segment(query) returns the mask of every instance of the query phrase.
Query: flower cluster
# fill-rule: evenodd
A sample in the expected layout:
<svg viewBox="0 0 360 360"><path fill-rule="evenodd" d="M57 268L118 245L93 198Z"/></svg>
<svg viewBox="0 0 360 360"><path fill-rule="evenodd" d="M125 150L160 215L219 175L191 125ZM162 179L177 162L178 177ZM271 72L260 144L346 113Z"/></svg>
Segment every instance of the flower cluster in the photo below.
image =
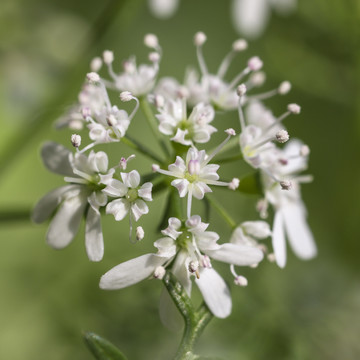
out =
<svg viewBox="0 0 360 360"><path fill-rule="evenodd" d="M65 185L50 192L39 201L33 210L33 221L40 223L52 217L47 234L47 243L57 249L66 247L77 234L81 220L85 216L85 247L90 261L100 261L104 255L104 242L101 225L102 213L112 214L117 222L128 216L131 242L133 237L133 224L150 211L148 203L161 191L167 190L168 204L163 215L168 225L154 243L157 252L143 255L117 265L100 278L100 288L109 290L120 289L148 278L162 279L167 271L172 272L190 296L193 282L197 285L207 306L215 316L222 318L231 313L231 299L228 285L212 266L213 260L227 263L236 285L247 286L247 279L235 271L237 266L257 267L265 255L283 268L286 262L286 237L294 251L300 258L309 259L316 255L316 246L306 220L306 211L300 195L300 184L311 181L311 176L299 174L307 167L309 148L299 140L291 140L282 122L290 115L301 113L298 104L289 104L285 113L276 118L261 101L276 95L286 95L292 87L288 81L282 82L276 89L251 95L251 92L264 84L263 61L257 56L250 57L245 67L231 80L226 80L226 73L234 57L247 50L247 42L242 39L235 41L214 75L209 72L202 49L207 37L200 31L194 38L200 73L194 70L187 72L183 84L170 77L158 79L159 68L163 53L156 36L152 34L145 35L144 44L151 49L149 56L150 64L138 66L134 57L124 61L122 72L116 73L113 68L114 54L108 50L92 61L77 103L56 123L60 127L67 127L78 132L87 130L89 141L82 149L83 136L76 133L71 135L72 151L59 144L51 142L45 144L41 151L43 162L49 170L64 177ZM218 185L228 191L245 191L240 178L234 177L230 180L220 179L219 171L222 162L241 158L253 169L261 184L257 190L261 197L256 205L261 219L268 217L269 203L273 208L273 227L263 220L243 219L243 223L237 224L224 205L208 194ZM126 171L135 155L121 158L110 167L106 152L92 150L99 144L119 142L151 160L152 167L144 171ZM194 214L193 201L207 199L206 207L211 206L231 225L232 235L230 239L223 238L222 231L207 231L211 224L203 222L206 214ZM227 128L225 139L211 150L199 147L209 143L213 134L218 131L217 114L218 110L233 112L239 119L239 131ZM142 139L132 139L127 133L131 123L141 121L137 116L140 105L162 153L158 154ZM110 101L109 91L117 91L122 102L134 101L135 106L130 114ZM136 241L146 238L145 230L139 225L136 230ZM220 157L214 164L215 159L225 149L233 151L229 160ZM272 236L273 254L263 241ZM104 77L99 74L104 64L109 74ZM186 211L182 212L182 198L186 198ZM142 184L140 172L147 181Z"/></svg>

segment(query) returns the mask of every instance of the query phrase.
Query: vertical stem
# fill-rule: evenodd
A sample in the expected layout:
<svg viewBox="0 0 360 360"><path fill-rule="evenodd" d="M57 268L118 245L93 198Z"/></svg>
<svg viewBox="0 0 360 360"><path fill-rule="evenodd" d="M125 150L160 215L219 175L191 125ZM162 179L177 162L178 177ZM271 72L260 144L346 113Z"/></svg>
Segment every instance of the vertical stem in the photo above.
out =
<svg viewBox="0 0 360 360"><path fill-rule="evenodd" d="M171 151L169 149L167 142L164 141L164 138L159 131L158 128L157 120L156 120L148 102L143 96L139 101L140 101L140 106L147 120L153 134L156 140L158 141L164 152L167 156L170 156Z"/></svg>
<svg viewBox="0 0 360 360"><path fill-rule="evenodd" d="M232 229L235 229L236 227L236 223L226 210L214 197L208 196L208 198L207 198L209 202L215 209L224 219Z"/></svg>
<svg viewBox="0 0 360 360"><path fill-rule="evenodd" d="M199 309L195 310L193 305L185 290L172 273L168 271L165 275L163 281L173 301L184 319L185 323L184 333L176 354L173 360L185 360L193 358L193 349L196 342L213 316L205 304L201 305Z"/></svg>

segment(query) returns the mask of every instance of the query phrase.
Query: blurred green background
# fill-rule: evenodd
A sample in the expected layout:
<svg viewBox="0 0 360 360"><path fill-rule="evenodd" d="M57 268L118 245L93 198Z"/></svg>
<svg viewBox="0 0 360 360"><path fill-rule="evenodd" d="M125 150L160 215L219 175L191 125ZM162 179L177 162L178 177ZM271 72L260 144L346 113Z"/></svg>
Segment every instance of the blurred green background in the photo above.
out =
<svg viewBox="0 0 360 360"><path fill-rule="evenodd" d="M184 0L175 16L167 21L151 17L145 1L1 0L0 5L0 235L1 241L0 264L0 358L13 360L66 359L92 359L82 340L81 332L89 330L106 337L120 347L130 359L170 359L182 335L170 332L161 325L157 312L161 282L148 281L120 291L105 292L98 289L98 280L103 273L120 262L153 250L152 243L156 238L156 221L164 204L163 194L150 205L150 214L140 220L148 235L143 242L133 245L127 240L128 222L116 223L112 217L104 217L105 257L101 263L90 263L85 255L83 227L72 245L60 252L49 248L44 241L47 225L37 226L28 221L29 210L42 195L63 183L61 178L45 170L39 157L40 144L49 139L68 144L70 131L55 131L53 123L76 98L91 59L106 49L114 49L117 63L132 54L145 62L147 51L142 42L144 34L150 32L157 34L164 51L160 75L170 75L182 80L186 65L197 63L191 37L201 29L209 37L204 49L209 68L214 71L238 35L233 28L230 19L230 1ZM301 139L311 147L310 171L316 179L312 184L302 187L309 214L309 221L319 248L319 257L309 262L300 261L289 252L288 263L284 271L265 261L256 269L240 269L249 280L248 288L232 288L233 314L225 320L213 319L197 346L199 354L218 355L226 359L352 359L360 359L360 292L359 251L360 181L359 152L360 128L358 86L360 78L359 61L359 1L300 0L297 12L288 18L273 14L265 34L256 41L252 41L246 54L237 58L230 70L229 78L242 68L249 56L258 55L264 60L267 76L266 89L271 89L283 80L290 80L294 88L288 96L271 99L265 103L279 115L290 101L302 105L302 115L287 120L286 125L290 133ZM257 199L238 195L231 212L238 222L255 219L254 205ZM211 229L222 233L225 241L230 232L215 212L211 218ZM238 125L236 112L216 120L225 127ZM132 152L120 145L112 155L113 164L121 156L128 156ZM130 128L130 133L138 138L147 133L141 123ZM150 164L140 156L130 165L139 169ZM220 189L215 194L219 200L234 200ZM231 282L227 266L220 267L222 274ZM225 173L236 168L236 163L223 168ZM251 168L238 166L245 173ZM220 134L210 145L222 139Z"/></svg>

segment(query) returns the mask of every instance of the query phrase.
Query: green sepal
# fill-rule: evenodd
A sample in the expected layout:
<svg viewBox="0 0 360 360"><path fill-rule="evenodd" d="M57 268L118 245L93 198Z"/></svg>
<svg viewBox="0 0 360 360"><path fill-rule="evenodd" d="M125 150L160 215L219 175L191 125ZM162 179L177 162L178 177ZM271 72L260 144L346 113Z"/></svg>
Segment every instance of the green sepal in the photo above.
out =
<svg viewBox="0 0 360 360"><path fill-rule="evenodd" d="M91 332L86 332L84 336L85 343L91 352L97 360L127 360L127 358L122 354L118 348L107 340Z"/></svg>
<svg viewBox="0 0 360 360"><path fill-rule="evenodd" d="M258 171L253 173L252 173L245 176L240 179L240 184L237 190L243 193L257 195L263 195L263 194L260 177L260 173Z"/></svg>

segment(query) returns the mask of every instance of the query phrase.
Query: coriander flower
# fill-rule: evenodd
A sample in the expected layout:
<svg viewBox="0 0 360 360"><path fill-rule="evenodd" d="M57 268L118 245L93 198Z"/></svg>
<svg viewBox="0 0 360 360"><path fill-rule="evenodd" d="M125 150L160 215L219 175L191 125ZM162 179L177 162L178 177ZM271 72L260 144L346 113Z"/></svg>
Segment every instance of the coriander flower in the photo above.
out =
<svg viewBox="0 0 360 360"><path fill-rule="evenodd" d="M121 221L130 211L130 222L132 216L136 222L141 216L149 212L148 206L146 205L145 201L152 201L152 183L149 182L145 183L140 187L140 175L135 169L129 173L120 173L122 181L111 178L107 178L101 182L107 186L103 189L103 193L116 199L108 203L106 207L106 213L114 216L116 221Z"/></svg>
<svg viewBox="0 0 360 360"><path fill-rule="evenodd" d="M169 218L169 227L161 232L166 236L156 241L154 245L159 251L155 254L146 254L116 266L103 275L100 281L100 288L110 290L120 289L139 282L153 275L157 278L164 274L160 267L167 267L173 262L171 270L184 287L188 294L191 294L192 283L191 278L193 276L205 302L214 315L220 318L226 317L230 314L232 304L229 290L225 282L221 277L212 267L210 258L234 265L245 266L257 264L263 259L263 253L256 248L228 243L224 244L216 244L220 237L216 232L206 231L208 225L202 222L200 216L194 215L183 224L178 218Z"/></svg>
<svg viewBox="0 0 360 360"><path fill-rule="evenodd" d="M312 177L298 175L298 173L307 167L307 155L302 152L304 146L300 141L294 140L287 144L279 155L276 168L272 169L277 178L284 180L291 185L287 187L281 186L272 178L263 172L262 177L265 189L266 199L273 205L275 212L272 236L272 240L275 257L277 263L280 267L284 267L286 263L286 247L285 238L288 238L290 246L297 256L304 260L313 258L317 253L316 245L311 231L306 221L307 213L305 206L301 198L300 187L300 183L311 181Z"/></svg>
<svg viewBox="0 0 360 360"><path fill-rule="evenodd" d="M209 141L212 134L218 130L209 124L214 119L215 113L211 105L207 105L203 103L196 104L188 118L187 113L186 98L182 99L172 100L167 101L163 107L159 108L160 114L156 115L160 123L159 125L159 129L161 133L172 136L171 140L187 146L196 143L205 143Z"/></svg>
<svg viewBox="0 0 360 360"><path fill-rule="evenodd" d="M83 154L78 153L74 155L67 149L61 145L49 141L42 147L41 155L45 165L50 171L64 176L69 185L63 186L48 193L36 205L32 214L32 220L37 223L41 223L48 219L55 212L50 224L46 237L48 244L57 249L63 248L70 244L78 231L82 217L86 212L85 244L88 257L92 261L99 261L103 258L104 247L99 208L107 204L107 197L102 191L103 185L99 182L112 176L113 169L108 170L108 159L105 152L91 152L88 157Z"/></svg>
<svg viewBox="0 0 360 360"><path fill-rule="evenodd" d="M211 188L207 185L228 186L230 184L226 182L218 181L219 177L217 173L220 166L215 164L208 164L216 154L225 144L229 140L230 136L235 135L234 129L227 129L228 136L226 140L218 146L218 147L211 155L207 155L204 150L198 150L194 147L190 148L187 153L185 162L181 157L177 156L175 163L168 166L168 170L165 170L155 167L156 171L162 174L177 178L171 182L171 185L177 188L180 197L184 197L188 194L187 209L187 217L191 217L191 210L192 198L193 196L198 199L203 199L206 192L212 192Z"/></svg>

